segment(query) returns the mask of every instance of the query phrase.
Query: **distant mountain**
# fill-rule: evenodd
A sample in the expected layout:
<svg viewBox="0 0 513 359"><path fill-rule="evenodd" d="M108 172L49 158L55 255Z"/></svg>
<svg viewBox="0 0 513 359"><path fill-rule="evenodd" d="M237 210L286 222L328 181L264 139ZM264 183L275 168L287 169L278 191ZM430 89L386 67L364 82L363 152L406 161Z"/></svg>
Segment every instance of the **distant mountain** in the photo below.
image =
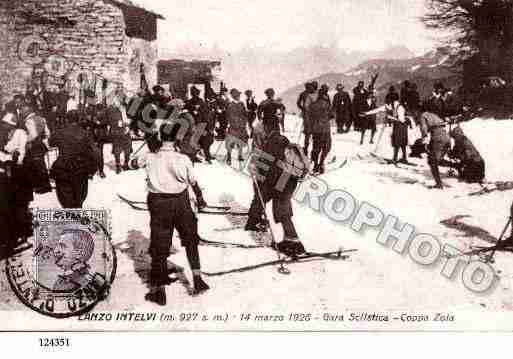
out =
<svg viewBox="0 0 513 359"><path fill-rule="evenodd" d="M164 53L160 55L160 59L204 59L221 61L221 71L219 75L229 88L236 87L242 90L253 89L257 99L262 99L264 90L269 87L273 87L278 93L282 92L301 82L325 73L339 73L347 70L367 60L375 58L388 59L401 59L405 60L414 57L413 53L405 47L399 46L390 47L382 51L365 52L361 51L347 51L334 46L321 46L301 48L283 52L261 47L247 47L235 52L224 52L219 46L209 49L189 43L186 48L176 50L172 53Z"/></svg>
<svg viewBox="0 0 513 359"><path fill-rule="evenodd" d="M452 69L455 59L447 48L439 48L421 56L397 59L388 59L378 58L367 60L345 72L328 72L322 75L308 79L308 81L317 81L321 84L328 84L333 94L336 84L342 83L347 91L352 95L352 90L360 80L365 81L367 85L372 75L379 73L376 87L378 94L378 101L382 102L389 87L393 85L399 90L400 84L405 80L410 80L417 84L421 97L426 97L431 93L434 82L441 80L447 87L456 88L460 85L460 76ZM296 102L298 96L304 89L303 82L283 92L279 96L283 98L285 104L291 113L297 111Z"/></svg>

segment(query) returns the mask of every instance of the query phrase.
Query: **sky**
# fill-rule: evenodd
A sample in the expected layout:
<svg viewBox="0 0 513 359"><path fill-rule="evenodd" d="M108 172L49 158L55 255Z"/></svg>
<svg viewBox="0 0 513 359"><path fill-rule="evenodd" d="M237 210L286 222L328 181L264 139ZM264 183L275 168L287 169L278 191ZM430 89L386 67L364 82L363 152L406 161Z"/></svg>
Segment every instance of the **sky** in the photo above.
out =
<svg viewBox="0 0 513 359"><path fill-rule="evenodd" d="M162 14L167 19L159 21L159 49L164 52L172 52L184 47L211 48L216 47L226 51L234 51L249 47L265 47L269 49L287 51L298 47L327 46L335 45L348 50L380 50L392 45L404 45L419 55L432 48L436 43L434 35L425 29L418 18L423 15L425 0L245 0L132 0L133 3Z"/></svg>

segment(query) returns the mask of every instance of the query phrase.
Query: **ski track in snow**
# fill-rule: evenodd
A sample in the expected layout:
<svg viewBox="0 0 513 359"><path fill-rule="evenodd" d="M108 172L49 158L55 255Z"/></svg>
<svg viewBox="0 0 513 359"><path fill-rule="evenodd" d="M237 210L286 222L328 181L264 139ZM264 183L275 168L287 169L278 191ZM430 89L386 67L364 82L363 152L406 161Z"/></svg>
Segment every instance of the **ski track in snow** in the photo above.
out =
<svg viewBox="0 0 513 359"><path fill-rule="evenodd" d="M112 209L112 239L118 251L118 270L110 297L96 307L95 311L151 311L227 313L272 313L311 312L321 315L325 312L388 310L404 311L439 310L508 310L512 308L511 283L513 265L509 254L497 252L495 268L500 271L500 281L495 291L487 295L475 295L461 285L461 271L453 281L440 276L443 260L434 266L426 268L376 242L377 231L368 229L361 233L352 232L347 223L336 223L302 204L294 203L294 221L307 250L317 252L335 250L340 247L359 250L344 261L317 261L287 265L292 273L287 276L279 274L275 267L267 267L248 272L216 277L205 277L212 289L200 297L190 297L184 286L177 282L167 288L168 304L166 308L157 307L143 300L147 289L141 269L149 266L149 259L146 253L149 235L149 216L147 212L135 211L116 197L118 192L133 200L146 200L144 171L131 171L116 175L112 170L112 154L105 148L107 179L93 178L85 207ZM346 166L322 177L332 189L345 189L361 202L366 201L414 226L417 232L434 234L443 242L464 250L470 245L489 245L484 239L498 236L505 223L511 203L511 191L491 193L483 196L468 197L467 193L477 190L479 186L459 183L455 178L443 178L452 187L443 191L427 189L433 182L424 159L410 159L420 166L399 168L370 161L367 156L375 145L358 145L359 133L333 135L332 155L350 159ZM465 131L486 159L488 180L511 180L513 122L477 120L462 125ZM222 197L231 196L241 205L249 207L253 194L250 178L218 161L213 165L200 164L196 166L197 176L208 204L219 204ZM276 253L267 248L256 249L219 248L200 246L202 269L207 272L215 272L276 259ZM74 319L57 321L45 318L27 309L13 296L3 270L0 279L0 310L20 311L21 316L5 327L22 327L24 322L34 319L51 329L74 328ZM223 216L199 215L200 235L207 240L255 244L249 234L241 230L218 232L215 228L229 227L231 223ZM227 329L226 324L206 323L167 323L151 322L146 329ZM185 268L185 274L191 278L184 251L175 235L173 246L178 252L170 257L170 261ZM36 197L33 207L56 207L58 203L54 193ZM391 157L390 130L388 127L377 152L383 156ZM309 330L333 329L332 323L306 322ZM243 323L245 329L261 329L258 322ZM87 328L104 328L105 324L88 321ZM111 322L108 329L124 328L126 324ZM273 231L281 238L281 228L272 223ZM296 118L289 116L287 126L292 129ZM287 136L295 141L297 133L288 132ZM444 177L448 170L444 168L440 171ZM411 142L415 139L414 132L410 132ZM242 325L235 321L234 330ZM279 329L287 329L283 322Z"/></svg>

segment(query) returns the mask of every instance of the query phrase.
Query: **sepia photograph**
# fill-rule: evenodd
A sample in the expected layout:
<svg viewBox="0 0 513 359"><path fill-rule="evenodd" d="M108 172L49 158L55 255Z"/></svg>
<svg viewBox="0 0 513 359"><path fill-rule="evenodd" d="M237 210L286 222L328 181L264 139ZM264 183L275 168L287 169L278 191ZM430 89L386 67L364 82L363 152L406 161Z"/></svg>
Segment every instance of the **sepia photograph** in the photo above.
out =
<svg viewBox="0 0 513 359"><path fill-rule="evenodd" d="M512 332L513 328L513 0L255 0L1 0L0 11L0 332L112 333L281 332ZM57 350L72 346L64 334L38 337L37 346Z"/></svg>

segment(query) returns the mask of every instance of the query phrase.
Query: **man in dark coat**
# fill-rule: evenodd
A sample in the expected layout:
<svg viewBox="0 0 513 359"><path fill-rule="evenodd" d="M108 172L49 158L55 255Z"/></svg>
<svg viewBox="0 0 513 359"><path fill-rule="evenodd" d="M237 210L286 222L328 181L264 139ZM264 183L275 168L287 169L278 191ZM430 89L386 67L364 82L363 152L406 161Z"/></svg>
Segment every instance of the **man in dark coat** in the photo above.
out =
<svg viewBox="0 0 513 359"><path fill-rule="evenodd" d="M450 158L458 160L456 167L458 170L460 179L469 183L482 183L485 177L485 162L478 151L470 140L465 135L461 128L457 126L450 132L450 136L454 139L454 146L449 153Z"/></svg>
<svg viewBox="0 0 513 359"><path fill-rule="evenodd" d="M109 136L110 128L109 119L106 112L107 108L104 104L97 104L92 115L92 128L93 140L97 148L98 156L98 173L101 178L105 178L106 176L104 170L104 150L105 144L109 143Z"/></svg>
<svg viewBox="0 0 513 359"><path fill-rule="evenodd" d="M110 129L110 138L112 142L112 152L115 158L116 166L116 173L119 174L122 170L127 171L129 168L129 160L132 149L132 142L129 130L129 120L127 116L123 105L117 100L113 105L109 106L106 111L108 118ZM124 154L124 163L121 167L121 154Z"/></svg>
<svg viewBox="0 0 513 359"><path fill-rule="evenodd" d="M195 87L191 87L191 98L185 102L185 109L193 116L195 125L199 130L203 130L203 133L199 139L199 147L203 150L207 163L210 163L215 158L211 155L210 148L213 143L214 139L213 131L214 127L213 119L211 115L207 104L204 100L200 98L200 90Z"/></svg>
<svg viewBox="0 0 513 359"><path fill-rule="evenodd" d="M313 131L312 130L312 122L309 116L309 108L312 103L316 101L318 96L316 88L315 82L307 83L306 86L307 91L304 97L302 104L303 129L304 137L304 144L303 151L305 156L308 156L310 143L312 138Z"/></svg>
<svg viewBox="0 0 513 359"><path fill-rule="evenodd" d="M55 179L57 196L59 202L63 208L81 208L88 194L88 179L97 171L98 161L92 140L90 136L79 124L79 113L76 111L70 111L66 117L66 125L50 137L50 145L59 148L59 155L57 159L54 163L51 170L51 177Z"/></svg>
<svg viewBox="0 0 513 359"><path fill-rule="evenodd" d="M355 119L354 129L359 130L361 126L362 118L360 115L364 112L363 110L365 107L365 102L368 96L368 92L365 88L364 81L359 81L357 86L353 90L353 115Z"/></svg>
<svg viewBox="0 0 513 359"><path fill-rule="evenodd" d="M331 135L331 125L330 123L332 114L331 109L331 105L328 93L329 89L327 85L323 84L320 89L317 100L310 105L308 111L308 115L312 123L313 143L313 148L311 158L314 165L313 171L323 174L325 170L324 163L326 158L331 149L332 142Z"/></svg>
<svg viewBox="0 0 513 359"><path fill-rule="evenodd" d="M280 131L279 120L278 114L280 110L282 105L277 102L274 97L275 93L274 89L270 88L265 90L266 100L262 101L259 106L257 112L257 116L262 120L265 127L271 129Z"/></svg>
<svg viewBox="0 0 513 359"><path fill-rule="evenodd" d="M351 99L348 92L344 91L344 87L341 83L336 86L337 92L334 96L333 101L333 107L336 117L337 129L337 133L341 133L348 132L351 126L352 118L352 104Z"/></svg>

